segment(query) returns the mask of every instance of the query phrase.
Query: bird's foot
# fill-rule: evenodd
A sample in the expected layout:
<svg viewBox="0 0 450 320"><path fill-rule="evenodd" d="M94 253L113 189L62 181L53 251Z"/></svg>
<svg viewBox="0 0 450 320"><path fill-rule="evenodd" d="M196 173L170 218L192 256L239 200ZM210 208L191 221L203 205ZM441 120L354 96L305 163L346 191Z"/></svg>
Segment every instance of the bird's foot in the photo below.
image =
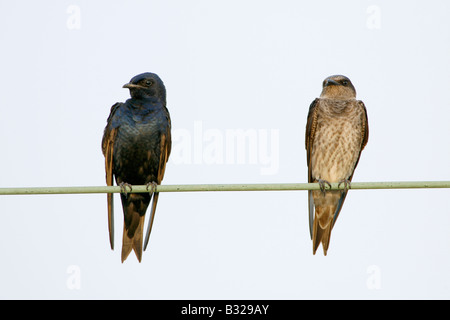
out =
<svg viewBox="0 0 450 320"><path fill-rule="evenodd" d="M323 195L324 197L326 192L326 188L325 184L327 184L331 190L331 185L328 181L320 179L318 179L318 182L320 186L320 191L321 189Z"/></svg>
<svg viewBox="0 0 450 320"><path fill-rule="evenodd" d="M121 189L121 193L125 195L125 197L127 196L128 192L131 192L132 190L132 186L130 184L123 182L122 181L119 185ZM126 187L130 188L129 189L129 191L127 191Z"/></svg>
<svg viewBox="0 0 450 320"><path fill-rule="evenodd" d="M339 181L338 187L340 187L341 184L344 184L343 192L347 192L351 187L351 181L347 179L343 179Z"/></svg>
<svg viewBox="0 0 450 320"><path fill-rule="evenodd" d="M149 187L151 189L150 192L152 194L154 193L157 187L157 183L153 181L146 184L146 190L149 191Z"/></svg>

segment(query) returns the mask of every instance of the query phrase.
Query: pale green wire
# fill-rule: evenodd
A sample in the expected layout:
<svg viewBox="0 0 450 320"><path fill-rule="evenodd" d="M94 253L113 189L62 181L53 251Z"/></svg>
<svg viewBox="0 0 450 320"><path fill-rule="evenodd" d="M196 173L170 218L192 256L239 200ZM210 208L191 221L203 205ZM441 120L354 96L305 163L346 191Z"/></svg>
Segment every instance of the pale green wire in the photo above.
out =
<svg viewBox="0 0 450 320"><path fill-rule="evenodd" d="M159 185L156 189L157 192L196 192L219 191L282 191L305 190L320 190L319 183L262 183L260 184L198 184L176 185ZM0 188L0 195L31 195L54 194L78 194L101 193L120 193L122 189L118 186L81 186L79 187L42 187ZM450 188L450 181L400 181L398 182L352 182L350 189L356 190L367 189L416 189L439 188ZM150 192L151 188L147 190L147 186L132 186L132 192L139 193ZM343 183L338 189L338 183L332 183L332 189L336 190L345 188ZM129 193L129 187L125 188Z"/></svg>

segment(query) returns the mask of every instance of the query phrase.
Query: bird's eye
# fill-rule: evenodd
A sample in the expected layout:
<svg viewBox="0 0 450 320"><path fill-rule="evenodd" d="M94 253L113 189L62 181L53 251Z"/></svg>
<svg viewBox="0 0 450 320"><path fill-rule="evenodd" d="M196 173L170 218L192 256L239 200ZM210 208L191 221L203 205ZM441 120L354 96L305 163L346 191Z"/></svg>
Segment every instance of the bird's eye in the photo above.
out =
<svg viewBox="0 0 450 320"><path fill-rule="evenodd" d="M153 81L151 80L146 80L145 82L147 86L151 86L153 83Z"/></svg>
<svg viewBox="0 0 450 320"><path fill-rule="evenodd" d="M342 83L342 85L346 86L347 84L348 86L348 81L347 80L343 80Z"/></svg>

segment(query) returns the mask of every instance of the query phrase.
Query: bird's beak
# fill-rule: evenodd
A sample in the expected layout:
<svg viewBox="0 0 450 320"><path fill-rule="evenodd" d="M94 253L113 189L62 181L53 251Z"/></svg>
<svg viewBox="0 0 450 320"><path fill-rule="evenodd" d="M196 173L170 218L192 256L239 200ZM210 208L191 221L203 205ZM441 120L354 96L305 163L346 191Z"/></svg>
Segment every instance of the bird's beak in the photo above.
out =
<svg viewBox="0 0 450 320"><path fill-rule="evenodd" d="M134 89L134 88L137 89L142 88L141 86L131 83L126 83L128 84L124 84L123 87L123 88Z"/></svg>
<svg viewBox="0 0 450 320"><path fill-rule="evenodd" d="M325 86L335 85L339 85L341 84L331 79L328 79Z"/></svg>

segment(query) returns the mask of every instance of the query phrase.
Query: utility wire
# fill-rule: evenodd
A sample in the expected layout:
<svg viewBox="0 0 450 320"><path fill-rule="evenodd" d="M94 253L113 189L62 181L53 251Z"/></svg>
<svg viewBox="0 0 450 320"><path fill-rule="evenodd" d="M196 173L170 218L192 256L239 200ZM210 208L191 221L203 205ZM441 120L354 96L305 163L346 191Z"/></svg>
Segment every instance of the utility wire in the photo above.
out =
<svg viewBox="0 0 450 320"><path fill-rule="evenodd" d="M175 185L158 185L155 191L160 192L193 192L224 191L282 191L305 190L320 190L319 183L262 183L260 184L197 184ZM81 186L79 187L36 187L6 188L0 188L0 195L32 195L55 194L65 194L118 193L122 192L121 186ZM350 190L386 189L417 189L440 188L450 188L450 181L399 181L397 182L351 182ZM129 187L125 187L127 192L140 193L146 193L151 191L151 187L137 185L132 187L132 192ZM338 188L338 183L331 183L331 190L337 190L345 188L343 182ZM326 185L327 190L330 188Z"/></svg>

